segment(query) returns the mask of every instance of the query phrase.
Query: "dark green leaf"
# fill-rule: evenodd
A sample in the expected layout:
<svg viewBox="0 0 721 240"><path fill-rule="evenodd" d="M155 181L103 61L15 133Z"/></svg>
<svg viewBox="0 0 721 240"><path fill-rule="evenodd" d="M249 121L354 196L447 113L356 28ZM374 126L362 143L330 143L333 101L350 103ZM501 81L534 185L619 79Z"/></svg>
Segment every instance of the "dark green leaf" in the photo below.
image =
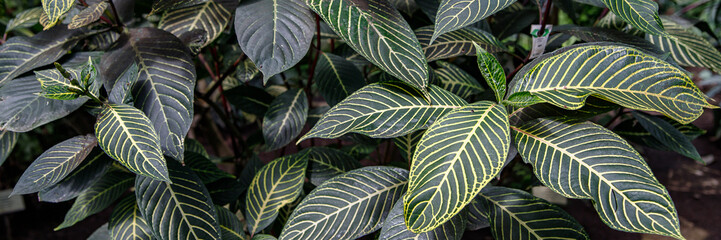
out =
<svg viewBox="0 0 721 240"><path fill-rule="evenodd" d="M360 168L362 166L358 161L348 154L340 150L326 147L314 147L307 150L309 152L308 156L310 163L310 167L307 174L311 183L317 186L334 177L354 169Z"/></svg>
<svg viewBox="0 0 721 240"><path fill-rule="evenodd" d="M38 197L40 201L51 202L63 202L74 198L90 187L104 175L110 167L113 160L109 157L100 149L93 149L86 159L64 179L56 184L39 192Z"/></svg>
<svg viewBox="0 0 721 240"><path fill-rule="evenodd" d="M21 176L13 190L12 195L34 193L49 187L60 181L81 163L89 154L98 142L95 137L90 135L77 136L57 144L47 150L34 161Z"/></svg>
<svg viewBox="0 0 721 240"><path fill-rule="evenodd" d="M433 35L433 26L425 26L414 31L418 38L422 48L428 61L432 61L440 59L445 59L458 56L469 55L475 55L474 43L489 52L500 52L505 51L505 47L491 34L485 31L472 27L467 27L444 34L435 39L431 45L430 41Z"/></svg>
<svg viewBox="0 0 721 240"><path fill-rule="evenodd" d="M205 147L197 140L189 138L186 138L184 143L186 152L191 152L199 154L204 157L210 159L210 157L205 149Z"/></svg>
<svg viewBox="0 0 721 240"><path fill-rule="evenodd" d="M649 34L663 36L668 36L668 33L664 32L664 28L658 14L658 4L652 0L600 0L607 6L610 11L632 26Z"/></svg>
<svg viewBox="0 0 721 240"><path fill-rule="evenodd" d="M218 180L222 178L234 178L234 176L230 174L223 171L217 167L215 163L211 162L211 160L204 156L200 154L193 152L186 151L185 156L185 166L192 170L201 180L204 183L210 183Z"/></svg>
<svg viewBox="0 0 721 240"><path fill-rule="evenodd" d="M294 88L283 93L273 100L270 105L268 110L265 114L263 120L262 130L266 146L268 150L273 150L278 149L288 144L299 135L303 128L307 119L308 107L308 100L305 93L302 89Z"/></svg>
<svg viewBox="0 0 721 240"><path fill-rule="evenodd" d="M647 34L645 38L666 52L670 52L674 60L683 66L704 67L709 69L717 73L721 73L721 53L709 42L702 36L694 32L692 27L682 25L667 19L663 19L662 22L665 29L668 34L667 36L660 36Z"/></svg>
<svg viewBox="0 0 721 240"><path fill-rule="evenodd" d="M489 85L494 92L498 103L501 103L505 96L506 92L506 77L503 68L496 58L491 54L485 51L477 45L476 46L477 64L488 85Z"/></svg>
<svg viewBox="0 0 721 240"><path fill-rule="evenodd" d="M420 130L415 132L407 134L403 136L397 137L393 139L396 146L400 151L401 156L409 162L411 159L416 149L418 143L421 139L426 130Z"/></svg>
<svg viewBox="0 0 721 240"><path fill-rule="evenodd" d="M475 94L480 93L485 90L478 82L475 78L457 66L446 62L438 61L439 68L434 70L435 76L435 84L440 86L444 89L460 97L465 99Z"/></svg>
<svg viewBox="0 0 721 240"><path fill-rule="evenodd" d="M169 174L171 182L154 180L143 176L138 176L135 183L135 191L139 210L153 232L155 238L166 240L173 239L220 239L221 233L214 206L206 188L195 174L175 161L168 161Z"/></svg>
<svg viewBox="0 0 721 240"><path fill-rule="evenodd" d="M231 178L221 178L221 179L205 185L207 188L213 203L217 205L225 205L231 203L235 203L239 198L247 186L243 187L243 186L238 180Z"/></svg>
<svg viewBox="0 0 721 240"><path fill-rule="evenodd" d="M669 149L673 151L695 160L703 164L704 162L689 138L688 138L671 124L663 119L653 116L634 111L632 113L634 117L643 128L647 131L657 140Z"/></svg>
<svg viewBox="0 0 721 240"><path fill-rule="evenodd" d="M453 218L437 228L424 233L415 233L408 229L404 220L403 207L403 201L399 200L393 207L384 222L378 239L383 240L402 240L441 239L451 239L460 240L466 227L466 216L465 212L455 215Z"/></svg>
<svg viewBox="0 0 721 240"><path fill-rule="evenodd" d="M555 105L547 103L535 104L527 107L519 108L509 114L509 121L511 125L522 125L524 122L540 118L560 117L579 120L586 120L592 117L615 110L619 107L618 105L605 101L595 97L589 97L582 108L575 110L570 110L557 107Z"/></svg>
<svg viewBox="0 0 721 240"><path fill-rule="evenodd" d="M328 53L322 53L319 58L314 75L317 79L316 84L321 94L328 104L331 107L337 104L357 90L361 88L365 85L365 81L363 75L357 67L352 63L339 56Z"/></svg>
<svg viewBox="0 0 721 240"><path fill-rule="evenodd" d="M207 45L218 37L229 23L232 16L232 12L238 4L238 0L207 0L209 1L193 6L167 11L163 16L158 24L158 28L165 30L180 38L183 34L188 33L194 30L204 30L204 34L206 40L203 46Z"/></svg>
<svg viewBox="0 0 721 240"><path fill-rule="evenodd" d="M489 16L507 7L516 1L514 0L443 0L438 8L435 20L435 30L430 41L432 43L438 37L444 34L467 26L484 19Z"/></svg>
<svg viewBox="0 0 721 240"><path fill-rule="evenodd" d="M5 130L1 130L0 133L0 166L4 163L7 158L11 153L17 141L17 137L18 135L17 133Z"/></svg>
<svg viewBox="0 0 721 240"><path fill-rule="evenodd" d="M121 200L115 207L110 217L108 228L109 227L111 239L116 240L153 240L152 231L145 220L142 216L137 204L135 195L130 195Z"/></svg>
<svg viewBox="0 0 721 240"><path fill-rule="evenodd" d="M125 192L132 186L134 180L133 175L123 172L115 171L107 174L85 191L79 195L68 212L66 213L64 221L59 226L55 228L55 231L72 226L89 216L102 211L113 203Z"/></svg>
<svg viewBox="0 0 721 240"><path fill-rule="evenodd" d="M245 85L239 86L224 92L224 94L230 103L234 105L244 112L245 112L259 116L264 116L274 98L274 97L266 92L261 88Z"/></svg>
<svg viewBox="0 0 721 240"><path fill-rule="evenodd" d="M405 13L410 16L418 9L418 7L415 1L416 0L389 0L390 3L397 9Z"/></svg>
<svg viewBox="0 0 721 240"><path fill-rule="evenodd" d="M218 215L218 220L221 230L222 240L241 240L245 239L245 234L242 224L236 215L226 208L216 205L215 209Z"/></svg>
<svg viewBox="0 0 721 240"><path fill-rule="evenodd" d="M253 155L250 159L248 159L237 181L242 185L242 191L245 191L250 185L253 179L256 174L264 165L257 155Z"/></svg>
<svg viewBox="0 0 721 240"><path fill-rule="evenodd" d="M616 30L597 27L581 27L570 25L563 25L561 26L554 26L553 30L557 32L574 36L586 42L613 42L627 44L639 49L659 56L665 53L665 52L650 42L645 40L642 38Z"/></svg>
<svg viewBox="0 0 721 240"><path fill-rule="evenodd" d="M485 208L484 203L482 203L480 197L477 195L466 207L468 213L467 224L467 230L471 231L475 231L480 229L489 227L490 225L489 220L487 216L489 212Z"/></svg>

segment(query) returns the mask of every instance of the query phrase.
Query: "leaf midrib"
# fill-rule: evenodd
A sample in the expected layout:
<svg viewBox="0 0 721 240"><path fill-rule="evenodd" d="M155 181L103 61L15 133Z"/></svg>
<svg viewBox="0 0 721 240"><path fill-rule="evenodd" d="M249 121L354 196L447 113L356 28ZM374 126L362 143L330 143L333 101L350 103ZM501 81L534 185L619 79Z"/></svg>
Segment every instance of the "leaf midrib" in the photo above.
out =
<svg viewBox="0 0 721 240"><path fill-rule="evenodd" d="M518 224L521 225L536 237L536 239L544 239L544 238L536 233L534 229L530 228L526 223L526 221L521 219L517 217L515 213L514 213L509 210L505 206L501 205L499 201L494 201L491 197L487 196L482 193L478 194L484 197L487 201L492 202L495 206L500 208L510 216L514 219L515 219Z"/></svg>

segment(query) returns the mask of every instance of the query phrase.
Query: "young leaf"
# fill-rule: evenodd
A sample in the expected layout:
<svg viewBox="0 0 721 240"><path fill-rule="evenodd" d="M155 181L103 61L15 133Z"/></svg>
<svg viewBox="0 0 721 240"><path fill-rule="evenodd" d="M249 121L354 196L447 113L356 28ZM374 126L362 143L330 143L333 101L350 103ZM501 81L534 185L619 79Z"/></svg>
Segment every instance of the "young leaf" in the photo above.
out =
<svg viewBox="0 0 721 240"><path fill-rule="evenodd" d="M186 151L185 154L185 166L192 170L201 180L204 183L210 183L218 180L222 178L234 178L234 176L230 174L223 171L217 167L215 163L211 162L208 158L201 155L197 153Z"/></svg>
<svg viewBox="0 0 721 240"><path fill-rule="evenodd" d="M310 46L315 25L313 16L303 0L247 0L240 3L235 15L235 27L237 38L241 48L263 73L264 84L271 77L296 65L306 54Z"/></svg>
<svg viewBox="0 0 721 240"><path fill-rule="evenodd" d="M216 212L207 190L198 177L191 171L176 161L168 161L169 177L171 181L160 181L142 176L137 176L135 184L135 192L139 209L142 215L152 230L155 238L164 240L175 239L220 239L220 229Z"/></svg>
<svg viewBox="0 0 721 240"><path fill-rule="evenodd" d="M83 89L79 86L72 85L70 80L66 78L56 69L49 69L51 70L36 71L35 75L41 86L41 91L40 95L48 99L63 100L73 100L79 98ZM77 71L68 70L67 72L70 73L72 78L77 80L80 75Z"/></svg>
<svg viewBox="0 0 721 240"><path fill-rule="evenodd" d="M64 14L71 9L76 0L42 0L42 6L44 11L48 18L49 24L44 26L44 30L48 29L56 24L62 16Z"/></svg>
<svg viewBox="0 0 721 240"><path fill-rule="evenodd" d="M480 93L485 90L478 82L475 78L457 66L446 62L438 61L437 64L442 67L434 70L435 76L434 83L462 98L466 99L472 95Z"/></svg>
<svg viewBox="0 0 721 240"><path fill-rule="evenodd" d="M315 72L316 79L316 86L318 87L319 91L328 104L331 107L337 104L365 85L365 81L363 75L357 67L350 62L339 56L328 53L322 53L317 64Z"/></svg>
<svg viewBox="0 0 721 240"><path fill-rule="evenodd" d="M291 89L285 92L272 101L267 112L264 114L262 129L266 145L269 150L273 150L281 148L289 143L298 136L304 127L308 111L308 100L304 91L296 88L297 89Z"/></svg>
<svg viewBox="0 0 721 240"><path fill-rule="evenodd" d="M394 203L398 201L404 193L407 182L407 171L399 168L377 166L357 169L330 179L314 189L296 208L285 225L280 235L279 239L355 239L378 230L382 226Z"/></svg>
<svg viewBox="0 0 721 240"><path fill-rule="evenodd" d="M350 132L359 133L372 137L390 138L404 135L419 129L426 128L438 118L449 111L458 108L467 104L464 100L436 86L431 86L428 90L429 95L428 102L421 91L401 82L383 82L369 85L360 89L329 110L309 132L298 141L310 138L336 138Z"/></svg>
<svg viewBox="0 0 721 240"><path fill-rule="evenodd" d="M17 141L17 137L18 135L17 133L5 130L0 130L0 166L2 165L7 158L11 153Z"/></svg>
<svg viewBox="0 0 721 240"><path fill-rule="evenodd" d="M6 26L5 33L9 33L13 30L21 28L28 28L38 24L38 20L43 10L40 6L35 8L27 9L17 14L14 18L9 20Z"/></svg>
<svg viewBox="0 0 721 240"><path fill-rule="evenodd" d="M294 155L282 157L269 163L259 170L250 184L246 200L246 218L248 225L248 230L252 235L261 231L271 224L277 216L279 209L285 205L294 201L298 196L302 190L303 182L308 161L308 152L306 151Z"/></svg>
<svg viewBox="0 0 721 240"><path fill-rule="evenodd" d="M245 236L242 224L236 215L229 210L221 206L215 205L215 208L218 215L218 220L221 230L222 240L241 240L245 239Z"/></svg>
<svg viewBox="0 0 721 240"><path fill-rule="evenodd" d="M80 194L66 214L63 222L53 230L58 230L72 226L86 218L105 209L113 203L125 192L133 185L134 178L133 175L123 172L115 171L107 174L92 186L81 194Z"/></svg>
<svg viewBox="0 0 721 240"><path fill-rule="evenodd" d="M378 239L381 240L403 240L426 239L449 239L460 240L466 228L466 224L467 218L465 212L459 213L439 227L427 232L419 233L415 233L408 229L404 220L403 207L403 200L398 200L391 210L383 224Z"/></svg>
<svg viewBox="0 0 721 240"><path fill-rule="evenodd" d="M12 195L34 193L49 187L60 181L81 163L88 155L98 142L94 136L90 135L83 135L71 138L55 145L47 150L36 159L25 171L14 188Z"/></svg>
<svg viewBox="0 0 721 240"><path fill-rule="evenodd" d="M143 217L138 207L135 196L131 195L121 200L114 208L110 218L108 226L110 233L111 239L122 240L152 240L153 238L152 231Z"/></svg>
<svg viewBox="0 0 721 240"><path fill-rule="evenodd" d="M508 116L503 106L489 101L482 101L450 112L442 117L428 129L421 139L413 156L409 180L408 192L404 198L405 219L410 230L417 233L430 231L438 227L463 210L490 180L500 172L506 158L510 145L510 140Z"/></svg>
<svg viewBox="0 0 721 240"><path fill-rule="evenodd" d="M308 149L308 159L311 166L310 167L307 174L311 183L317 186L334 177L354 169L360 168L361 164L350 155L340 150L326 147L314 147Z"/></svg>
<svg viewBox="0 0 721 240"><path fill-rule="evenodd" d="M600 0L607 6L610 11L633 27L649 34L661 36L669 36L665 31L661 21L658 15L658 4L652 0Z"/></svg>
<svg viewBox="0 0 721 240"><path fill-rule="evenodd" d="M622 106L634 109L660 112L682 123L691 122L700 116L704 107L715 107L706 102L704 95L684 72L664 61L629 47L608 45L582 45L569 49L558 50L536 64L529 64L525 73L518 75L514 78L508 99L512 102L523 102L546 101L560 107L572 110L581 108L586 98L591 95L598 96ZM518 101L517 97L521 97L529 93L533 98Z"/></svg>
<svg viewBox="0 0 721 240"><path fill-rule="evenodd" d="M215 40L223 31L230 21L232 14L232 10L236 8L238 1L234 0L208 0L207 2L193 6L171 10L164 13L158 24L158 28L162 29L171 33L180 38L184 34L198 29L203 30L206 41L202 46L203 47Z"/></svg>
<svg viewBox="0 0 721 240"><path fill-rule="evenodd" d="M667 36L659 36L647 34L646 39L660 48L670 53L674 60L683 66L704 67L709 69L717 73L721 73L721 53L710 43L703 37L690 30L688 26L684 26L667 19L662 19L663 26L668 34Z"/></svg>
<svg viewBox="0 0 721 240"><path fill-rule="evenodd" d="M682 239L680 232L678 216L666 189L655 178L646 163L630 145L617 135L598 125L589 122L581 123L544 119L536 119L518 127L511 127L518 150L524 160L534 166L534 173L542 183L561 195L569 198L592 199L595 207L604 223L614 229L626 231L658 234ZM571 181L566 179L576 179Z"/></svg>
<svg viewBox="0 0 721 240"><path fill-rule="evenodd" d="M575 219L560 208L528 193L515 189L491 186L487 186L476 197L479 206L483 211L484 216L490 223L491 227L491 231L495 239L502 240L533 239L590 239L584 229Z"/></svg>
<svg viewBox="0 0 721 240"><path fill-rule="evenodd" d="M482 49L479 45L475 44L474 45L476 49L477 63L479 68L488 85L489 85L494 92L498 103L501 103L506 93L506 77L503 68L496 58L491 54Z"/></svg>
<svg viewBox="0 0 721 240"><path fill-rule="evenodd" d="M100 149L93 149L83 162L66 177L61 181L39 192L38 197L40 201L57 203L73 199L90 187L104 175L110 167L113 160L109 157Z"/></svg>
<svg viewBox="0 0 721 240"><path fill-rule="evenodd" d="M192 122L193 110L192 102L196 78L195 67L191 56L185 45L175 36L165 31L153 28L132 29L117 42L117 47L105 54L102 59L100 66L100 71L106 81L113 82L134 63L138 64L139 70L131 89L134 100L134 106L144 112L161 138L160 143L164 154L172 157L177 160L182 161L184 150L183 142ZM114 87L106 85L106 89Z"/></svg>
<svg viewBox="0 0 721 240"><path fill-rule="evenodd" d="M68 29L74 29L83 27L88 25L98 20L102 16L105 11L110 5L108 1L100 1L90 5L85 9L78 13L77 15L73 16L71 23L68 25Z"/></svg>
<svg viewBox="0 0 721 240"><path fill-rule="evenodd" d="M435 30L431 38L430 43L433 43L436 38L444 34L467 26L484 19L509 6L517 0L443 0L440 5L436 14L435 21Z"/></svg>
<svg viewBox="0 0 721 240"><path fill-rule="evenodd" d="M320 15L327 24L358 53L385 71L398 78L425 92L428 85L428 65L419 43L410 27L400 14L389 2L382 0L308 0L309 7Z"/></svg>
<svg viewBox="0 0 721 240"><path fill-rule="evenodd" d="M660 118L634 111L632 113L634 117L644 129L648 131L652 136L666 147L666 148L702 163L704 162L689 138L688 138L675 127L668 122Z"/></svg>
<svg viewBox="0 0 721 240"><path fill-rule="evenodd" d="M4 44L0 45L0 76L0 86L7 84L11 80L20 75L33 69L52 63L68 52L82 38L86 35L83 29L68 30L65 26L60 26L46 31L43 31L31 37L20 36L11 38Z"/></svg>
<svg viewBox="0 0 721 240"><path fill-rule="evenodd" d="M100 147L111 157L119 162L131 171L144 176L164 181L169 181L166 162L160 149L160 142L157 134L150 121L140 110L128 105L114 104L104 105L95 126L95 135L97 136Z"/></svg>
<svg viewBox="0 0 721 240"><path fill-rule="evenodd" d="M466 55L475 55L474 44L477 44L487 51L492 53L505 51L507 49L493 35L483 30L472 27L467 27L444 34L435 39L431 45L430 41L433 35L433 26L426 26L415 30L415 33L418 38L422 48L428 61L432 61Z"/></svg>

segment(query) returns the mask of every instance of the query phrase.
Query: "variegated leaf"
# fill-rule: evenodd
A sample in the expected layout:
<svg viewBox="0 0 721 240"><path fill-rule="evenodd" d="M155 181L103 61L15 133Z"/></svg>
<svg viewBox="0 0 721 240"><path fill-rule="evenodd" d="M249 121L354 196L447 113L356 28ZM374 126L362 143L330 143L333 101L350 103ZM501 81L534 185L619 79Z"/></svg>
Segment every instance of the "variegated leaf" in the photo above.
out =
<svg viewBox="0 0 721 240"><path fill-rule="evenodd" d="M403 207L403 201L399 200L393 207L384 222L378 238L380 240L431 240L435 239L440 240L446 239L451 240L459 240L461 239L466 228L467 215L465 212L459 213L439 227L427 232L419 233L415 233L408 229L404 220Z"/></svg>
<svg viewBox="0 0 721 240"><path fill-rule="evenodd" d="M340 150L326 147L314 147L308 149L308 159L310 166L307 175L311 183L317 186L330 179L336 176L361 167L361 163L348 154Z"/></svg>
<svg viewBox="0 0 721 240"><path fill-rule="evenodd" d="M702 163L706 163L702 160L695 146L691 142L691 140L672 124L658 117L657 117L634 111L632 114L638 122L651 136L657 140L664 146L672 151L676 152Z"/></svg>
<svg viewBox="0 0 721 240"><path fill-rule="evenodd" d="M12 152L17 141L17 139L18 133L13 132L5 130L0 130L0 166L4 163L7 158Z"/></svg>
<svg viewBox="0 0 721 240"><path fill-rule="evenodd" d="M207 2L188 7L171 10L165 13L158 24L158 28L162 29L171 33L180 38L184 34L199 29L204 31L206 42L202 45L205 46L217 38L224 30L230 21L232 15L232 11L236 8L238 1L234 0L208 0Z"/></svg>
<svg viewBox="0 0 721 240"><path fill-rule="evenodd" d="M496 99L499 104L505 98L506 90L506 77L503 68L496 58L491 54L487 52L481 48L477 44L476 46L477 63L480 70L487 83L495 93Z"/></svg>
<svg viewBox="0 0 721 240"><path fill-rule="evenodd" d="M38 20L43 10L40 6L35 8L28 9L19 13L12 19L8 20L5 30L5 34L13 30L21 28L28 28L38 24Z"/></svg>
<svg viewBox="0 0 721 240"><path fill-rule="evenodd" d="M361 88L365 85L365 81L363 75L357 67L352 63L339 56L328 53L322 53L319 58L315 71L316 86L318 87L319 91L328 104L331 107L337 104L357 90Z"/></svg>
<svg viewBox="0 0 721 240"><path fill-rule="evenodd" d="M71 22L68 26L69 29L74 29L86 26L98 20L102 16L105 11L110 5L108 1L100 1L89 6L83 10L73 17Z"/></svg>
<svg viewBox="0 0 721 240"><path fill-rule="evenodd" d="M96 148L91 151L90 153L82 163L61 181L49 187L44 189L38 193L38 198L40 201L57 203L73 199L97 182L110 168L113 160L109 157L100 149Z"/></svg>
<svg viewBox="0 0 721 240"><path fill-rule="evenodd" d="M433 43L435 39L444 34L467 26L484 19L509 6L517 0L442 0L435 18L435 29L431 38L430 42Z"/></svg>
<svg viewBox="0 0 721 240"><path fill-rule="evenodd" d="M48 18L49 24L44 26L44 31L52 27L59 21L63 14L64 14L70 10L75 2L75 0L42 0L41 2L44 11Z"/></svg>
<svg viewBox="0 0 721 240"><path fill-rule="evenodd" d="M652 0L600 0L606 5L611 12L632 26L640 30L649 34L661 36L668 36L668 33L664 32L664 28L658 14L658 4Z"/></svg>
<svg viewBox="0 0 721 240"><path fill-rule="evenodd" d="M440 86L444 89L462 98L466 99L471 96L482 92L485 90L475 78L459 67L450 63L439 61L436 63L442 68L435 69L434 72L435 76L434 81L435 84Z"/></svg>
<svg viewBox="0 0 721 240"><path fill-rule="evenodd" d="M125 172L115 171L107 174L85 191L79 195L71 207L66 214L63 222L53 230L58 230L72 226L86 218L105 209L117 200L125 192L131 187L133 186L134 179L133 175Z"/></svg>
<svg viewBox="0 0 721 240"><path fill-rule="evenodd" d="M217 165L207 158L200 154L192 152L186 151L184 155L185 155L185 166L192 170L201 180L204 183L210 183L218 180L222 178L234 178L234 175L225 172L217 167Z"/></svg>
<svg viewBox="0 0 721 240"><path fill-rule="evenodd" d="M428 61L432 61L466 55L475 55L474 43L477 44L485 50L492 53L497 52L501 52L506 50L505 46L491 34L483 30L472 27L467 27L452 31L437 37L432 43L430 41L433 36L433 26L425 26L414 31L418 38L422 48Z"/></svg>
<svg viewBox="0 0 721 240"><path fill-rule="evenodd" d="M426 130L418 130L420 131L413 132L393 139L396 146L400 151L401 156L406 160L407 160L409 163L416 149L418 143L422 137Z"/></svg>
<svg viewBox="0 0 721 240"><path fill-rule="evenodd" d="M302 89L295 88L285 92L273 100L264 116L263 121L262 130L266 145L269 150L273 150L278 149L288 144L300 134L304 126L307 119L308 107L308 100L305 93Z"/></svg>
<svg viewBox="0 0 721 240"><path fill-rule="evenodd" d="M704 67L709 69L717 73L721 73L721 53L709 42L703 37L692 31L689 26L685 26L664 18L662 22L668 36L660 36L647 34L646 39L665 52L669 52L675 61L683 66Z"/></svg>
<svg viewBox="0 0 721 240"><path fill-rule="evenodd" d="M218 220L221 230L222 240L241 240L246 239L245 233L243 229L243 225L235 214L226 208L216 205L215 208L218 215Z"/></svg>
<svg viewBox="0 0 721 240"><path fill-rule="evenodd" d="M152 231L145 220L142 216L137 204L136 198L134 195L130 195L121 200L114 208L110 218L108 226L110 233L111 239L116 240L154 240Z"/></svg>
<svg viewBox="0 0 721 240"><path fill-rule="evenodd" d="M152 9L150 14L158 13L158 12L180 8L187 7L204 3L211 0L153 0L153 2Z"/></svg>

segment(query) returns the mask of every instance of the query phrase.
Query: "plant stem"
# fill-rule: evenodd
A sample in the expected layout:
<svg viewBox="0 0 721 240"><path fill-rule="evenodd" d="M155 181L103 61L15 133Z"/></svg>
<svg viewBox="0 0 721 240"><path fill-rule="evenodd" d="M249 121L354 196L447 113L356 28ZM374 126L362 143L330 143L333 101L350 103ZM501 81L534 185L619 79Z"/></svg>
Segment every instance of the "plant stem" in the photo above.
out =
<svg viewBox="0 0 721 240"><path fill-rule="evenodd" d="M245 58L245 54L241 54L235 62L221 75L211 83L211 85L205 93L204 96L208 97L215 92L214 91L222 85L222 81L230 75L234 69L236 69L241 61ZM203 58L200 62L205 61ZM209 66L205 68L209 70ZM212 74L211 77L213 77Z"/></svg>

